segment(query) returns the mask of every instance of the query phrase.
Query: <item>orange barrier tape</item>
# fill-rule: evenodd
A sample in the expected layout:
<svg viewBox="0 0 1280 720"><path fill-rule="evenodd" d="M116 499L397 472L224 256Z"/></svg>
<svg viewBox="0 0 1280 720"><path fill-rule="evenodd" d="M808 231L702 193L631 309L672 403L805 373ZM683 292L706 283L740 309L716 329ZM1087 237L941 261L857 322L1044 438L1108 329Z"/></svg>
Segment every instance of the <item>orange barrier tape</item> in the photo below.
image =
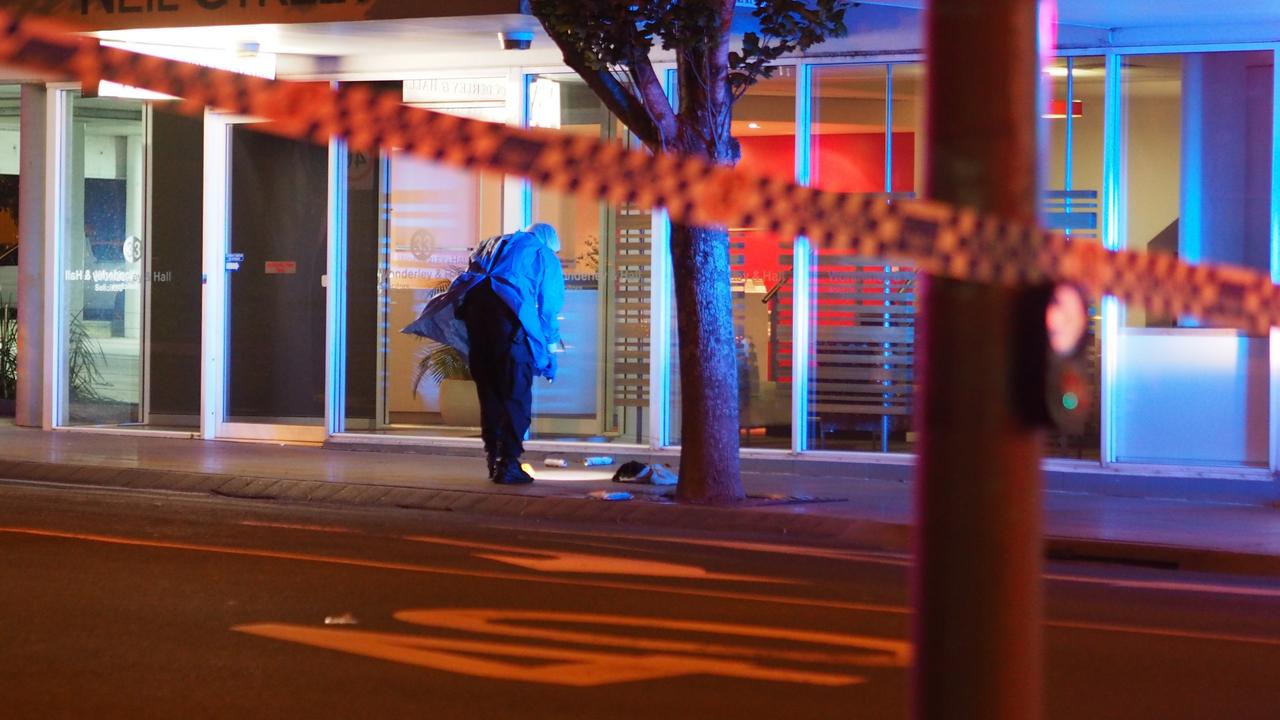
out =
<svg viewBox="0 0 1280 720"><path fill-rule="evenodd" d="M344 138L353 150L397 149L450 166L520 175L545 186L612 202L666 207L673 222L759 228L785 236L806 235L825 248L914 265L922 271L971 281L1016 284L1053 280L1072 282L1097 298L1107 293L1160 314L1197 316L1209 322L1263 335L1280 322L1280 293L1267 274L1230 266L1191 265L1166 255L1106 250L1094 242L1073 242L1057 234L929 200L886 200L875 196L826 192L674 154L651 155L588 137L513 127L404 106L396 91L374 92L360 85L331 89L328 84L269 80L108 48L51 20L0 13L0 63L71 74L89 88L103 79L179 97L188 111L197 112L206 107L272 120L264 129L285 136L327 142L332 135Z"/></svg>

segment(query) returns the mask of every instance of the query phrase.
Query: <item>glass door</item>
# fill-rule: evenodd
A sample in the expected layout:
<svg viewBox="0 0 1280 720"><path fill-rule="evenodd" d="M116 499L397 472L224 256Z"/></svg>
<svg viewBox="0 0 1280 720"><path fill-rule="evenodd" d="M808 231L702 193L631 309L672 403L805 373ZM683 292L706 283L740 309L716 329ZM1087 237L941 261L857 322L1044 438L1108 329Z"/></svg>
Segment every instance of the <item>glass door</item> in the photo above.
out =
<svg viewBox="0 0 1280 720"><path fill-rule="evenodd" d="M531 440L648 443L649 394L651 269L653 217L650 208L593 201L534 184L530 191L529 220L549 223L557 229L562 248L558 253L565 279L565 293L560 325L565 351L557 356L558 376L552 385L539 378L534 381ZM575 74L552 73L531 76L529 83L530 125L636 146L640 145Z"/></svg>
<svg viewBox="0 0 1280 720"><path fill-rule="evenodd" d="M107 96L84 97L77 88L57 93L59 131L56 135L59 185L53 330L58 358L53 385L54 426L139 431L190 436L199 423L201 322L201 264L200 239L202 158L198 151L204 134L201 121L176 113L166 104Z"/></svg>
<svg viewBox="0 0 1280 720"><path fill-rule="evenodd" d="M212 348L214 377L205 387L215 420L213 437L318 442L325 438L326 279L328 236L328 150L323 146L291 140L260 132L248 120L220 117L207 150L221 158L218 168L205 179L225 196L213 222L206 221L206 270L210 279L212 318L221 347Z"/></svg>
<svg viewBox="0 0 1280 720"><path fill-rule="evenodd" d="M1226 263L1263 271L1272 270L1272 158L1274 55L1269 51L1235 51L1123 56L1119 71L1124 186L1118 202L1116 247L1131 251L1164 254L1192 263ZM1115 462L1269 468L1271 423L1269 398L1273 364L1269 337L1217 326L1194 317L1169 315L1134 306L1119 309L1108 346L1115 374L1109 398Z"/></svg>

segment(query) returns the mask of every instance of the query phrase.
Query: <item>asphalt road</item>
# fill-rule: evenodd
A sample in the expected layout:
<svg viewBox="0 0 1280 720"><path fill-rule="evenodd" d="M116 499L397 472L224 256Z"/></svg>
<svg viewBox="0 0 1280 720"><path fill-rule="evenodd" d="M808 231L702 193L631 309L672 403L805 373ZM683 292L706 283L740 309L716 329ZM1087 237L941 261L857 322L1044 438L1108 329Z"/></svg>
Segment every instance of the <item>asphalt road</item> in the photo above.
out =
<svg viewBox="0 0 1280 720"><path fill-rule="evenodd" d="M85 491L0 481L0 706L5 718L693 718L891 718L907 716L907 558L846 549L777 544L777 539L504 521L446 513L351 509L112 491ZM1048 568L1047 699L1049 718L1262 718L1280 719L1280 582L1138 568L1054 564Z"/></svg>

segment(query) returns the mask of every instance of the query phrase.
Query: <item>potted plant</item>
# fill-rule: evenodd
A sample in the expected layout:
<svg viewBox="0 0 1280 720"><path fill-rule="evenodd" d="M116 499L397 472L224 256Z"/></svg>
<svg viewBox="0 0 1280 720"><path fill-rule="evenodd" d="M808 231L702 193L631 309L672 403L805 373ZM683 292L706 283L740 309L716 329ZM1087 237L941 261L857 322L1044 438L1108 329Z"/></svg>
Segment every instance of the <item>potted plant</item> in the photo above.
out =
<svg viewBox="0 0 1280 720"><path fill-rule="evenodd" d="M90 335L78 312L70 318L68 328L68 367L70 398L73 402L101 402L105 400L98 389L105 381L98 363L105 362L105 356L100 346ZM15 413L16 391L18 367L18 323L17 308L7 303L0 303L0 416L12 417Z"/></svg>
<svg viewBox="0 0 1280 720"><path fill-rule="evenodd" d="M0 306L0 416L13 416L15 408L17 369L17 356L18 326L16 309L5 303Z"/></svg>
<svg viewBox="0 0 1280 720"><path fill-rule="evenodd" d="M426 344L420 353L412 382L413 393L416 398L422 380L429 376L438 384L440 412L446 425L463 427L476 427L480 425L480 411L476 388L466 360L459 351L450 346L434 342Z"/></svg>

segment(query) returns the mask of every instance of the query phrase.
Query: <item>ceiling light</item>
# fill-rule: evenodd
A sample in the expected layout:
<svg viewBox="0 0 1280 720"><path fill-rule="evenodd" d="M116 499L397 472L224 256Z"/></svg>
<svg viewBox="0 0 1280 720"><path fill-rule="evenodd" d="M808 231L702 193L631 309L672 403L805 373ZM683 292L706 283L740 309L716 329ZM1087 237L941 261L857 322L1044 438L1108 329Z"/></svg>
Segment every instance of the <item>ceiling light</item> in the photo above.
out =
<svg viewBox="0 0 1280 720"><path fill-rule="evenodd" d="M1069 68L1063 64L1062 66L1055 65L1043 67L1042 73L1054 78L1064 78L1071 76L1076 78L1089 77L1097 77L1103 75L1105 71L1101 68L1076 66Z"/></svg>

